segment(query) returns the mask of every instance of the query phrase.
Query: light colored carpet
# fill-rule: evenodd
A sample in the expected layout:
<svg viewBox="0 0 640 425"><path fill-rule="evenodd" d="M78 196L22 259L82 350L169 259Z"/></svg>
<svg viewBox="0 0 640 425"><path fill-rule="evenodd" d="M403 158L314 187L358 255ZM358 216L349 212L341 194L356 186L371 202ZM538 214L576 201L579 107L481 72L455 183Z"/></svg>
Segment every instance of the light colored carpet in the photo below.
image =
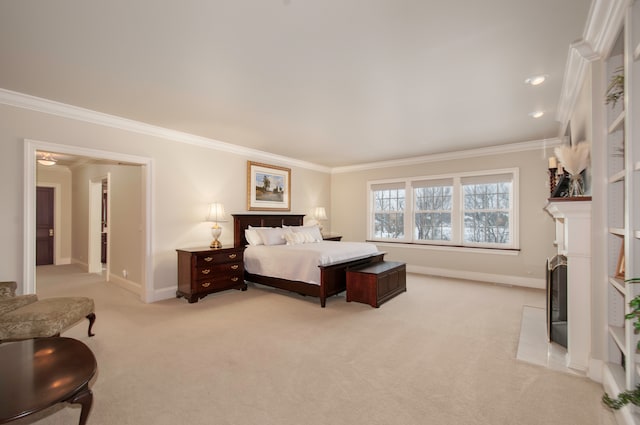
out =
<svg viewBox="0 0 640 425"><path fill-rule="evenodd" d="M193 305L180 298L149 304L142 304L135 295L71 266L38 267L38 296L86 295L95 299L97 319L94 338L87 338L85 322L62 334L85 342L95 352L99 370L93 384L94 404L88 420L89 425L163 424L272 425L378 424L382 425L445 424L565 424L570 425L614 424L611 413L601 406L602 387L588 379L515 360L523 305L544 307L543 291L413 275L408 275L408 291L376 309L360 303L346 303L344 295L330 298L324 310L316 300L250 284L246 292L232 290L206 297ZM60 405L15 423L77 424L80 409L69 405Z"/></svg>

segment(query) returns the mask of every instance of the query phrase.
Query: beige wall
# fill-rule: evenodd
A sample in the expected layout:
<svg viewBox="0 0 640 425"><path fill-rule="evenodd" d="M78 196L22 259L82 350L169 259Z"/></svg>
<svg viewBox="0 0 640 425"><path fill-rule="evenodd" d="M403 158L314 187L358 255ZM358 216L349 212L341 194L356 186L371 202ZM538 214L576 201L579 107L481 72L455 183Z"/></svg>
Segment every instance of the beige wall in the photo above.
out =
<svg viewBox="0 0 640 425"><path fill-rule="evenodd" d="M23 219L24 139L150 158L152 166L151 174L152 196L151 262L152 266L154 299L172 297L176 286L176 248L209 245L211 238L209 224L203 222L207 204L215 200L223 203L228 214L246 212L246 161L250 160L291 167L292 177L291 212L308 214L317 205L325 206L330 212L330 174L283 161L276 161L270 156L260 157L260 154L242 155L178 142L19 108L0 105L0 190L4 204L0 211L0 233L5 239L0 248L0 279L22 281L23 269ZM233 246L233 227L230 221L223 224L222 242L224 246ZM133 217L127 222L139 224L139 217Z"/></svg>
<svg viewBox="0 0 640 425"><path fill-rule="evenodd" d="M539 149L521 152L450 160L372 169L363 171L336 173L332 175L332 231L343 234L346 240L365 240L367 232L367 181L375 180L424 176L473 171L479 171L518 167L520 175L520 223L520 251L517 256L489 254L480 250L467 249L454 251L421 247L407 247L385 244L379 248L387 253L387 259L407 262L409 270L444 275L517 284L526 286L543 287L545 259L553 253L554 227L552 219L543 210L549 196L547 169L547 158L551 153L551 149Z"/></svg>
<svg viewBox="0 0 640 425"><path fill-rule="evenodd" d="M131 165L85 165L73 168L73 191L74 195L73 212L75 219L73 225L73 260L86 266L88 259L89 221L89 191L90 181L99 181L109 176L109 221L107 225L110 248L108 259L109 267L112 277L129 281L133 285L140 285L144 280L144 189L142 182L143 166ZM127 270L127 276L123 275L123 270Z"/></svg>
<svg viewBox="0 0 640 425"><path fill-rule="evenodd" d="M55 240L54 249L54 264L68 264L71 262L72 232L72 214L71 210L72 200L72 193L71 186L72 176L71 172L67 167L57 166L43 166L37 165L37 186L53 187L55 192L54 223Z"/></svg>

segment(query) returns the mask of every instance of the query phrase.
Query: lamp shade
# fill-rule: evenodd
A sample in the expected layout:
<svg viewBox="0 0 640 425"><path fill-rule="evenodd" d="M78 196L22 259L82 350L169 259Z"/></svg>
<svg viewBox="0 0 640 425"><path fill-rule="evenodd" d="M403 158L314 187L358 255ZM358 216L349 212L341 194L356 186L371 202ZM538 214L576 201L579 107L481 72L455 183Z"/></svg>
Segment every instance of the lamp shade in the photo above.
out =
<svg viewBox="0 0 640 425"><path fill-rule="evenodd" d="M212 222L223 222L227 221L223 204L217 202L210 204L208 213L205 221Z"/></svg>
<svg viewBox="0 0 640 425"><path fill-rule="evenodd" d="M316 207L314 210L314 218L317 220L326 220L328 219L326 213L325 208L323 207Z"/></svg>

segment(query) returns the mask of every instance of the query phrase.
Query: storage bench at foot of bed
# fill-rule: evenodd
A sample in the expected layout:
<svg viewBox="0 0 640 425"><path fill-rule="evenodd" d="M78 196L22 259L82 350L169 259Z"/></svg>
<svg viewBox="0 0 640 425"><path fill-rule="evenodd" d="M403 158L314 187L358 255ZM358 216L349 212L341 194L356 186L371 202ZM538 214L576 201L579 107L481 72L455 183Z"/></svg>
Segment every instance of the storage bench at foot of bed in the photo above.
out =
<svg viewBox="0 0 640 425"><path fill-rule="evenodd" d="M369 304L373 307L378 307L383 303L405 291L406 291L406 268L405 263L381 261L373 264L347 270L346 279L346 296L347 302L354 301Z"/></svg>

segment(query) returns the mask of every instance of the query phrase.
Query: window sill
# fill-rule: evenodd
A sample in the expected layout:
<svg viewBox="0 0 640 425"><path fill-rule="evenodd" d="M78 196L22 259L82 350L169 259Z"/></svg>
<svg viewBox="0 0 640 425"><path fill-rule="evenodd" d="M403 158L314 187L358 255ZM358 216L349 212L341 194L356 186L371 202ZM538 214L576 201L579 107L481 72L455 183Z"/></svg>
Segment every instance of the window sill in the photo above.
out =
<svg viewBox="0 0 640 425"><path fill-rule="evenodd" d="M443 251L488 254L513 256L517 256L520 252L520 248L498 248L476 247L459 246L449 245L439 245L415 243L382 241L372 240L368 240L366 241L381 246L403 248L428 250Z"/></svg>

